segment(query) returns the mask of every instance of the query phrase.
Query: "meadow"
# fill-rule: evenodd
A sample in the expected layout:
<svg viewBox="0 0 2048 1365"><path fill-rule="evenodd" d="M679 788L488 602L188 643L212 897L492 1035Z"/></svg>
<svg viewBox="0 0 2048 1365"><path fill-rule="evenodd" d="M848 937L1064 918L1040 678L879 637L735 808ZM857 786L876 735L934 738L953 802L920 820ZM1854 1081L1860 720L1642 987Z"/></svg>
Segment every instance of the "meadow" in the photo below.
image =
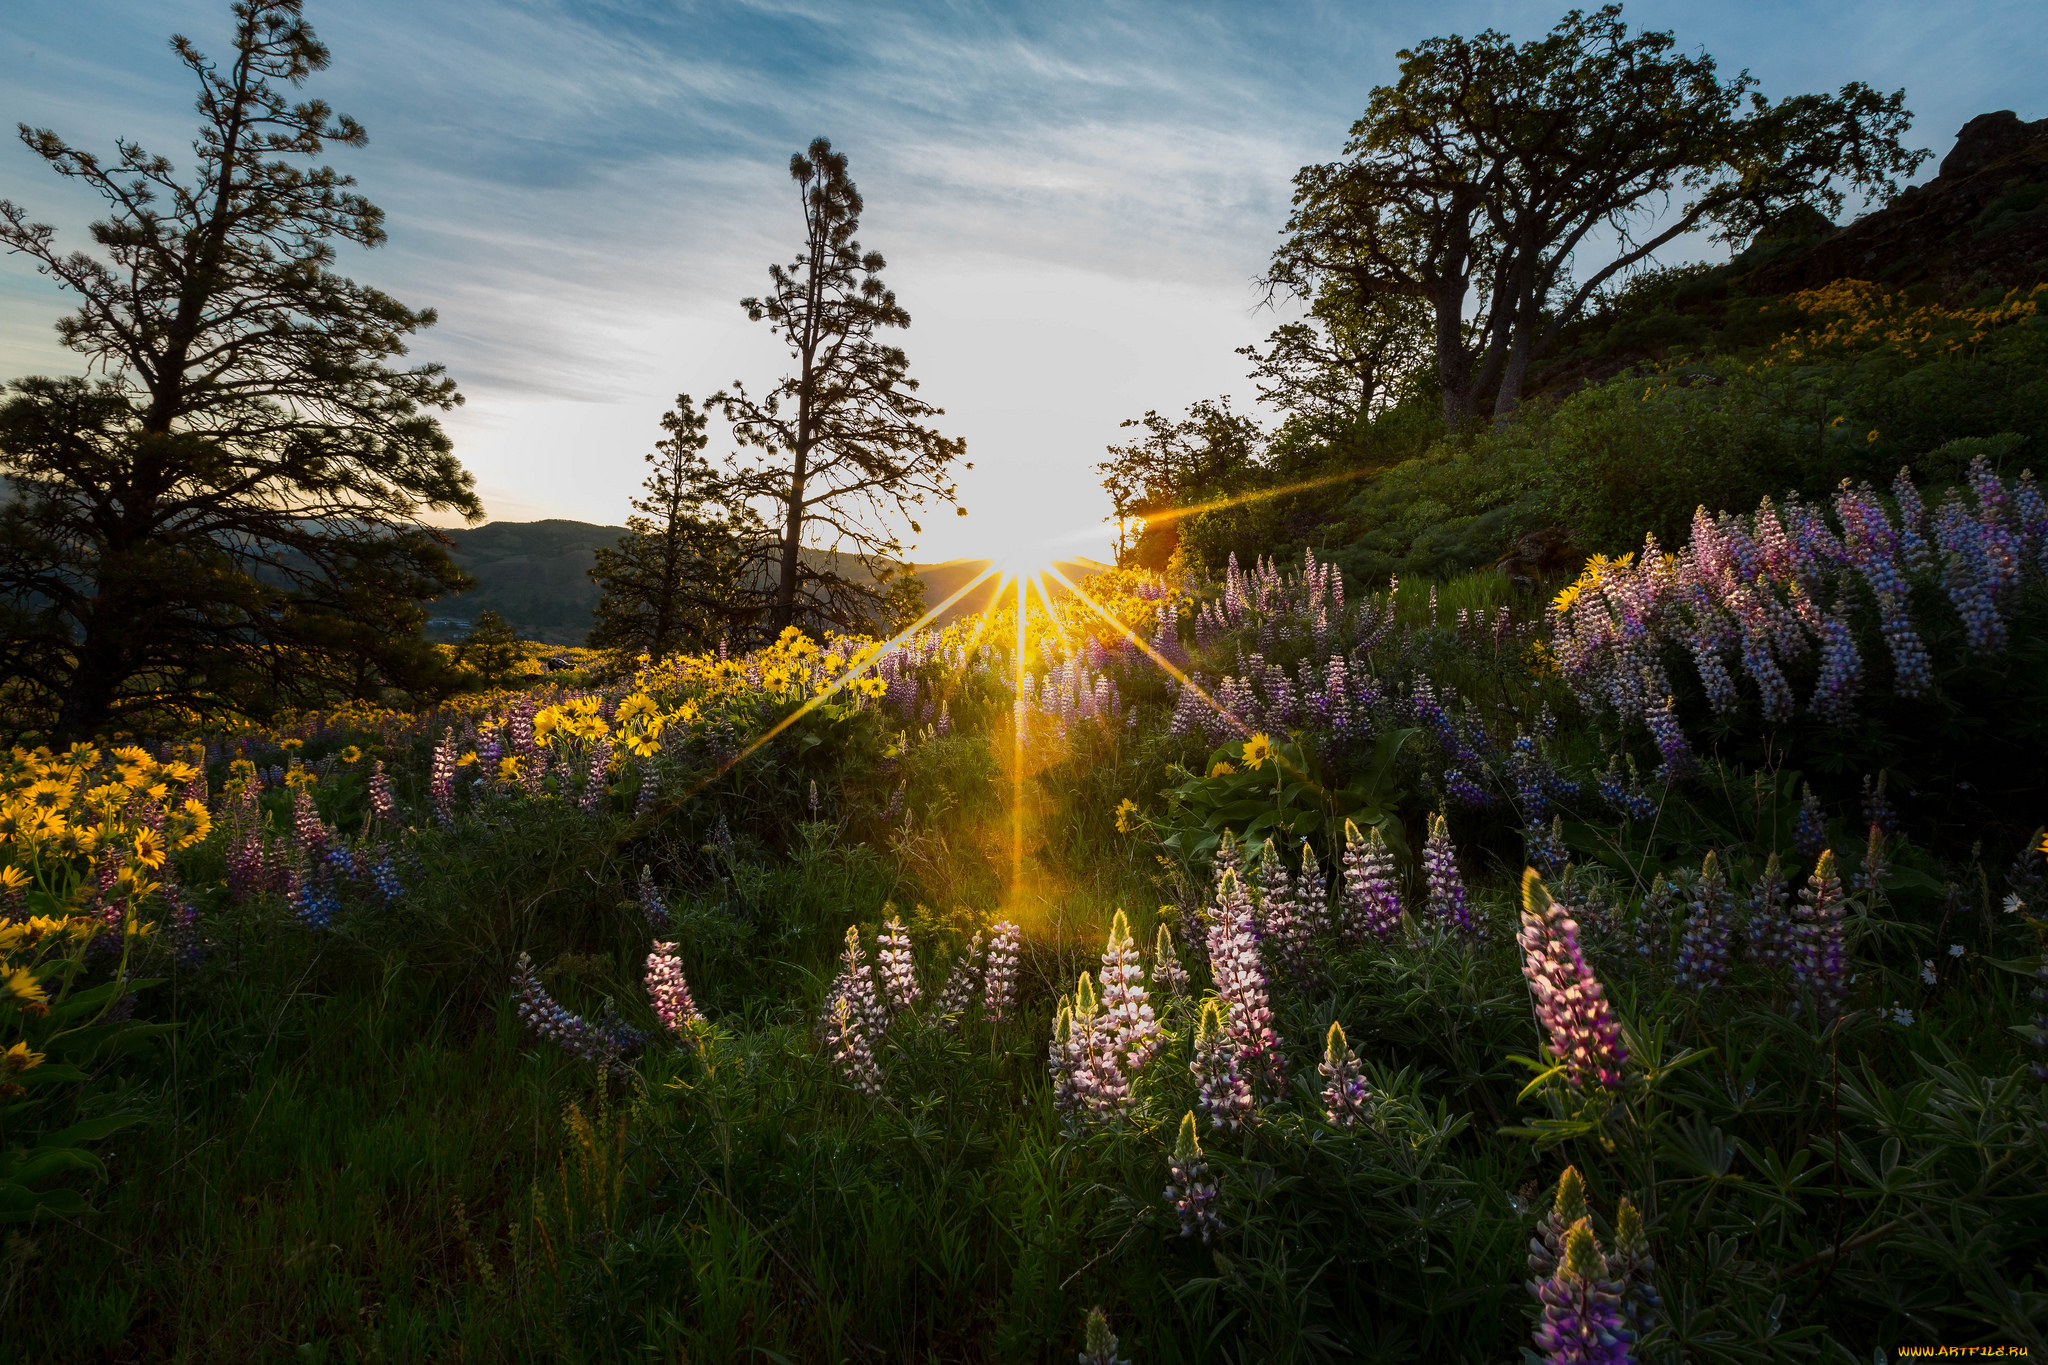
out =
<svg viewBox="0 0 2048 1365"><path fill-rule="evenodd" d="M360 707L50 749L25 736L4 771L0 1354L16 1360L1339 1360L1866 1361L1914 1344L2048 1346L2048 847L2040 830L2048 658L2048 513L2036 484L1978 460L1939 490L1900 480L1718 515L1531 595L1492 574L1362 585L1319 561L1229 567L1217 584L1118 569L1057 598L1020 568L986 614L884 640L787 635L757 650L588 665L412 714Z"/></svg>

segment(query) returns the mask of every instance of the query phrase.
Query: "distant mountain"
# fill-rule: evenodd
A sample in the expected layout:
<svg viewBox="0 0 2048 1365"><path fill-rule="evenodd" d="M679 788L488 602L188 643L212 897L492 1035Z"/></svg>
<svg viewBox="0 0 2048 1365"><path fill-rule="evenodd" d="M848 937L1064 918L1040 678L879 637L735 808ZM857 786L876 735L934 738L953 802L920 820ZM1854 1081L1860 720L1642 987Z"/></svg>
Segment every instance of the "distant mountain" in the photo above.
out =
<svg viewBox="0 0 2048 1365"><path fill-rule="evenodd" d="M524 638L557 645L582 645L599 595L589 575L596 548L612 545L626 529L561 519L530 522L493 522L477 528L449 530L455 562L480 584L474 591L431 602L427 635L440 640L460 639L484 610L495 610ZM924 584L927 606L940 603L992 563L985 559L963 559L912 567ZM993 578L967 594L937 619L941 625L985 609L992 601L997 585ZM1090 559L1061 560L1057 568L1075 582L1106 567ZM823 552L806 552L821 565L833 557Z"/></svg>

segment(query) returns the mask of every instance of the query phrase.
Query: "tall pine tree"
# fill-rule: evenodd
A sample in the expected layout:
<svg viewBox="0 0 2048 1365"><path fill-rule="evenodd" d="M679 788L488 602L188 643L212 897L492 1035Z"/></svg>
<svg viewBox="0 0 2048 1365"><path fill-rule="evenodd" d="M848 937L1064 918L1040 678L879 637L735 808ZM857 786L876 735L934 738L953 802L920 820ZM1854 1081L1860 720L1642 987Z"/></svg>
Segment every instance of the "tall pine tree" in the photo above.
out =
<svg viewBox="0 0 2048 1365"><path fill-rule="evenodd" d="M385 240L381 211L353 190L353 179L315 162L329 144L364 145L361 125L294 91L330 61L294 0L239 0L229 57L217 63L180 35L171 46L199 83L200 129L191 174L125 140L108 161L45 130L22 129L23 141L61 175L99 193L111 212L91 229L102 255L60 250L53 229L0 200L0 242L83 300L57 332L99 377L19 380L0 408L0 468L16 494L0 511L0 674L10 679L17 712L71 734L87 733L167 705L256 711L345 692L434 691L451 680L439 656L420 639L418 601L463 586L441 539L420 520L431 509L479 518L483 511L432 410L461 402L439 365L396 366L408 335L436 319L334 271L337 240L372 248Z"/></svg>
<svg viewBox="0 0 2048 1365"><path fill-rule="evenodd" d="M806 240L789 265L771 264L768 295L741 300L751 320L768 322L788 349L795 369L758 400L739 381L705 402L725 415L741 445L762 452L756 460L729 459L718 483L722 502L772 504L779 524L756 553L764 571L749 578L749 591L763 598L772 631L791 625L853 627L873 624L905 549L896 527L905 521L914 535L923 530L912 513L933 501L959 509L950 470L966 446L924 424L943 411L920 399L904 351L881 340L883 330L907 328L911 318L880 280L885 258L854 240L864 203L847 173L848 159L821 137L791 159L790 175L799 188ZM848 574L842 554L862 570ZM805 549L838 553L807 557Z"/></svg>
<svg viewBox="0 0 2048 1365"><path fill-rule="evenodd" d="M762 609L740 590L747 548L759 546L766 532L757 514L743 503L721 504L717 475L702 454L708 442L706 418L684 393L660 423L668 434L645 459L654 468L643 485L647 496L633 501L626 534L614 547L598 549L591 575L602 591L587 644L629 659L644 653L657 660L675 651L704 648L744 629Z"/></svg>

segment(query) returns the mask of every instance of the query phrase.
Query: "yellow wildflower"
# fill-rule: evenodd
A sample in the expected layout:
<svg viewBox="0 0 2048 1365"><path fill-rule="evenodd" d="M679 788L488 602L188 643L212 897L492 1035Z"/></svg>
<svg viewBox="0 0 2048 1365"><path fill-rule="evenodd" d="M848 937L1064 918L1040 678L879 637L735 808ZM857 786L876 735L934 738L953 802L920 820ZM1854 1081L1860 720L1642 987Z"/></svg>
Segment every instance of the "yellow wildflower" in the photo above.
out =
<svg viewBox="0 0 2048 1365"><path fill-rule="evenodd" d="M357 746L352 744L347 746L340 752L339 757L342 762L351 765L360 761L362 757L362 750Z"/></svg>
<svg viewBox="0 0 2048 1365"><path fill-rule="evenodd" d="M211 828L211 816L205 805L195 799L187 799L178 811L172 813L167 819L166 826L178 849L186 849L205 840Z"/></svg>
<svg viewBox="0 0 2048 1365"><path fill-rule="evenodd" d="M45 989L29 970L23 967L0 968L0 995L23 1001L40 1002L47 998Z"/></svg>
<svg viewBox="0 0 2048 1365"><path fill-rule="evenodd" d="M1116 827L1119 833L1130 833L1135 828L1133 817L1138 814L1139 809L1135 803L1126 797L1120 803L1116 810Z"/></svg>
<svg viewBox="0 0 2048 1365"><path fill-rule="evenodd" d="M1248 768L1253 771L1259 771L1266 762L1273 758L1273 746L1269 737L1263 733L1256 733L1244 744L1242 756Z"/></svg>
<svg viewBox="0 0 2048 1365"><path fill-rule="evenodd" d="M44 1054L31 1051L24 1040L18 1040L3 1053L0 1053L0 1070L10 1075L18 1074L32 1069L44 1062Z"/></svg>
<svg viewBox="0 0 2048 1365"><path fill-rule="evenodd" d="M166 852L162 838L154 829L145 826L135 831L134 850L134 860L141 865L152 870L160 868L165 860Z"/></svg>
<svg viewBox="0 0 2048 1365"><path fill-rule="evenodd" d="M25 870L11 865L0 869L0 894L11 894L24 890L33 880Z"/></svg>
<svg viewBox="0 0 2048 1365"><path fill-rule="evenodd" d="M1238 769L1227 761L1219 761L1209 772L1210 777L1233 775Z"/></svg>
<svg viewBox="0 0 2048 1365"><path fill-rule="evenodd" d="M502 779L510 781L518 778L520 771L520 755L506 755L499 761L498 776Z"/></svg>

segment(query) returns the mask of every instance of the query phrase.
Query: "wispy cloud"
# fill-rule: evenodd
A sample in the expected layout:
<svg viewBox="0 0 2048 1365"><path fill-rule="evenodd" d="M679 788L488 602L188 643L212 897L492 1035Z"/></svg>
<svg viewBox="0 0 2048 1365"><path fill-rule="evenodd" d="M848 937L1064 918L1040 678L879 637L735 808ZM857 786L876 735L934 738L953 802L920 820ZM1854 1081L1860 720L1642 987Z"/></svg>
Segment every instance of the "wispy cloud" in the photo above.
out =
<svg viewBox="0 0 2048 1365"><path fill-rule="evenodd" d="M344 267L442 315L417 351L449 365L471 400L449 423L495 514L617 521L643 469L639 459L674 394L772 378L782 356L735 306L795 244L795 202L784 168L791 153L822 132L848 153L869 207L861 237L891 259L890 278L917 320L906 341L915 368L978 464L961 486L975 514L927 537L922 554L967 556L1036 527L1085 528L1107 511L1090 471L1122 417L1248 388L1232 349L1268 329L1249 284L1270 251L1297 166L1336 155L1371 86L1393 74L1396 48L1432 33L1494 26L1529 37L1556 19L1553 8L1495 3L968 3L662 3L657 0L468 0L461 4L309 0L309 14L336 57L314 88L370 127L371 148L335 157L390 214L391 246ZM1631 5L1629 16L1757 71L1773 94L1855 80L1906 86L1937 152L1969 114L2029 100L2048 43L2026 4L1924 5ZM190 88L162 44L172 29L224 50L226 0L99 0L89 5L18 7L0 63L0 113L103 145L123 133L177 154L190 139ZM76 368L49 340L61 302L14 263L0 267L0 362L11 372ZM0 153L0 191L74 233L96 209L19 150Z"/></svg>

